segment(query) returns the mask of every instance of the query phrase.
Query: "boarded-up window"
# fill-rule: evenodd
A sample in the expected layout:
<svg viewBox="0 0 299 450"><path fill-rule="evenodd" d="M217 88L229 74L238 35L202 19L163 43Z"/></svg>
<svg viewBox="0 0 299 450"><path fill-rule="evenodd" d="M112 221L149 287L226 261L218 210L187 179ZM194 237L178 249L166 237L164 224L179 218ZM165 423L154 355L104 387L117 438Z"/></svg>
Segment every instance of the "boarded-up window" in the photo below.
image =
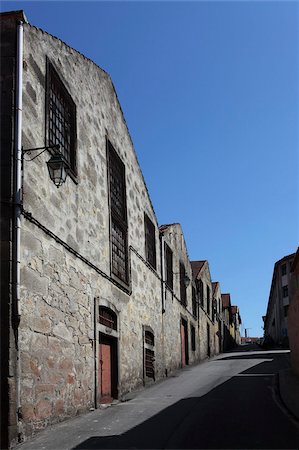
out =
<svg viewBox="0 0 299 450"><path fill-rule="evenodd" d="M155 354L154 351L146 348L145 351L145 372L147 377L155 379L154 363L155 357L154 359Z"/></svg>
<svg viewBox="0 0 299 450"><path fill-rule="evenodd" d="M156 345L154 343L154 334L149 331L145 331L145 342L150 345L152 346Z"/></svg>

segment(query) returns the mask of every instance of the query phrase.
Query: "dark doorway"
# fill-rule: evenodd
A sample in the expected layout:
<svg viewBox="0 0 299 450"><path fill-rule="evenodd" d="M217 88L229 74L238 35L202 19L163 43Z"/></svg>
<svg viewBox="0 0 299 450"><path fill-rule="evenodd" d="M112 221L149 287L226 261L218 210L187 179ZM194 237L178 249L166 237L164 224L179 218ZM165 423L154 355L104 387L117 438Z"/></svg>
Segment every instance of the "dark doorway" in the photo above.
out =
<svg viewBox="0 0 299 450"><path fill-rule="evenodd" d="M117 339L113 337L105 335L100 332L99 339L99 353L98 376L98 397L100 403L111 403L113 399L117 398L118 394L117 387L118 381L117 358Z"/></svg>

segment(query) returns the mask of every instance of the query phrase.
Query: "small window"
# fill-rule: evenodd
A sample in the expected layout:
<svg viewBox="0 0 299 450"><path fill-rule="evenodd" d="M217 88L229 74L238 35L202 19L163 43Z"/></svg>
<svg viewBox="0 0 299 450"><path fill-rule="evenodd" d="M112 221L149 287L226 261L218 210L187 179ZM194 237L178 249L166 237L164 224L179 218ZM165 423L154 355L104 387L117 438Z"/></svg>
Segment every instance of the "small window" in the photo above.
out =
<svg viewBox="0 0 299 450"><path fill-rule="evenodd" d="M108 327L112 329L117 330L117 317L115 313L107 307L101 306L99 308L99 323Z"/></svg>
<svg viewBox="0 0 299 450"><path fill-rule="evenodd" d="M173 253L168 245L165 242L165 261L166 279L166 283L168 287L172 290L173 288Z"/></svg>
<svg viewBox="0 0 299 450"><path fill-rule="evenodd" d="M281 267L281 274L282 276L286 275L287 271L286 263L285 265L284 263Z"/></svg>
<svg viewBox="0 0 299 450"><path fill-rule="evenodd" d="M192 351L195 351L196 349L196 340L195 327L191 325L191 347Z"/></svg>
<svg viewBox="0 0 299 450"><path fill-rule="evenodd" d="M47 145L51 146L55 145L59 145L59 150L62 154L64 158L69 165L71 172L76 173L76 106L70 95L52 64L48 60L47 73Z"/></svg>
<svg viewBox="0 0 299 450"><path fill-rule="evenodd" d="M187 303L186 291L185 278L186 275L184 263L180 262L180 294L181 302L185 307Z"/></svg>
<svg viewBox="0 0 299 450"><path fill-rule="evenodd" d="M282 287L282 292L283 298L288 297L288 287L287 285Z"/></svg>
<svg viewBox="0 0 299 450"><path fill-rule="evenodd" d="M146 214L144 214L145 236L145 249L146 259L155 270L156 268L156 248L155 231L155 227L153 223Z"/></svg>

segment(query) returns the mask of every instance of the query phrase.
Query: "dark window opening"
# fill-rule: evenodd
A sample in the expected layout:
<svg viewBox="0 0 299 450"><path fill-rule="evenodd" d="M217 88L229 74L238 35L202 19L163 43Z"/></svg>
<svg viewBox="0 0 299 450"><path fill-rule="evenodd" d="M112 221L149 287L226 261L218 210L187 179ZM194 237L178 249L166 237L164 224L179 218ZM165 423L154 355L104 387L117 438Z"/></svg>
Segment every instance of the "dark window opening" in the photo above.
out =
<svg viewBox="0 0 299 450"><path fill-rule="evenodd" d="M283 286L282 289L282 294L284 298L287 297L288 297L288 286L286 285L287 286Z"/></svg>
<svg viewBox="0 0 299 450"><path fill-rule="evenodd" d="M196 294L196 290L194 286L192 286L192 312L193 316L197 317L197 303Z"/></svg>
<svg viewBox="0 0 299 450"><path fill-rule="evenodd" d="M144 214L145 236L145 251L147 263L148 261L155 270L156 268L156 248L155 231L155 227L153 223L146 214Z"/></svg>
<svg viewBox="0 0 299 450"><path fill-rule="evenodd" d="M287 271L286 263L285 265L284 263L281 267L281 273L282 277L284 275L286 275Z"/></svg>
<svg viewBox="0 0 299 450"><path fill-rule="evenodd" d="M156 345L154 343L154 334L149 331L145 331L145 342L150 345L152 346Z"/></svg>
<svg viewBox="0 0 299 450"><path fill-rule="evenodd" d="M128 282L128 253L127 236L128 232L127 227L126 199L125 178L125 166L109 141L108 142L108 177L110 201L111 228L110 230L111 252L111 271L118 279L127 284Z"/></svg>
<svg viewBox="0 0 299 450"><path fill-rule="evenodd" d="M187 303L186 291L185 278L186 273L185 272L185 267L183 263L181 261L179 266L180 270L180 294L181 302L185 307Z"/></svg>
<svg viewBox="0 0 299 450"><path fill-rule="evenodd" d="M191 347L192 351L195 351L196 349L196 342L195 327L191 325Z"/></svg>
<svg viewBox="0 0 299 450"><path fill-rule="evenodd" d="M173 289L173 253L168 245L165 242L165 254L166 278L166 282L167 286L171 289Z"/></svg>
<svg viewBox="0 0 299 450"><path fill-rule="evenodd" d="M113 311L106 307L100 306L99 309L99 323L115 330L117 330L117 317L115 313Z"/></svg>
<svg viewBox="0 0 299 450"><path fill-rule="evenodd" d="M285 305L287 306L284 306L284 317L287 317L288 313L289 305Z"/></svg>
<svg viewBox="0 0 299 450"><path fill-rule="evenodd" d="M197 291L199 298L200 303L203 308L204 302L204 286L202 280L200 279L201 280L196 280Z"/></svg>
<svg viewBox="0 0 299 450"><path fill-rule="evenodd" d="M52 64L48 61L47 80L47 140L49 146L59 145L59 150L69 165L72 172L76 174L76 108L75 104Z"/></svg>
<svg viewBox="0 0 299 450"><path fill-rule="evenodd" d="M209 316L211 314L210 307L211 306L210 303L210 288L207 284L207 312Z"/></svg>

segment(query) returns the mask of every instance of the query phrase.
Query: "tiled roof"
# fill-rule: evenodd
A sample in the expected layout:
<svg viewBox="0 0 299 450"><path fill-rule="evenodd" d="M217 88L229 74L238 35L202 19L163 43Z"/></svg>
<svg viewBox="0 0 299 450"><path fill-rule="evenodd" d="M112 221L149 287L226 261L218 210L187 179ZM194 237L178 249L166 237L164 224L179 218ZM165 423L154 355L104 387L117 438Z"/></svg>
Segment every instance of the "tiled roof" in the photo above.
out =
<svg viewBox="0 0 299 450"><path fill-rule="evenodd" d="M196 278L204 265L206 262L206 260L203 260L199 261L190 261L192 269L193 277Z"/></svg>
<svg viewBox="0 0 299 450"><path fill-rule="evenodd" d="M216 289L219 284L219 282L212 282L212 292L214 293Z"/></svg>
<svg viewBox="0 0 299 450"><path fill-rule="evenodd" d="M231 313L233 314L237 314L238 312L238 307L236 306L231 306Z"/></svg>
<svg viewBox="0 0 299 450"><path fill-rule="evenodd" d="M221 298L223 305L224 308L229 308L231 306L230 295L229 293L225 294L221 294Z"/></svg>

